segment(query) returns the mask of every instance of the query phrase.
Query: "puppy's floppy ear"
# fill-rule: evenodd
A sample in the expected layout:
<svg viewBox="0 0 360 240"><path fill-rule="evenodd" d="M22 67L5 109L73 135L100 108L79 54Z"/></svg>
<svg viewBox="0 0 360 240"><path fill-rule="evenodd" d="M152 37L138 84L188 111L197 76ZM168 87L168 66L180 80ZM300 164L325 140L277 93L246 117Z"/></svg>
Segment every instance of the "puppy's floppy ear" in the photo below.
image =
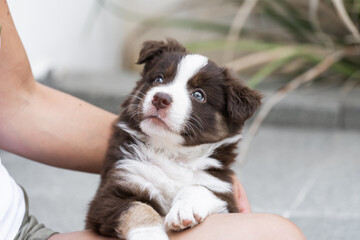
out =
<svg viewBox="0 0 360 240"><path fill-rule="evenodd" d="M162 41L146 41L144 42L138 58L137 64L142 64L147 62L151 60L156 56L161 55L162 53L166 51L171 52L186 52L186 49L179 43L176 40L168 38L166 42Z"/></svg>
<svg viewBox="0 0 360 240"><path fill-rule="evenodd" d="M261 104L262 95L258 92L249 88L243 84L239 78L235 76L235 74L228 69L224 69L224 74L226 78L227 84L227 111L233 122L237 123L242 125L248 119L252 116Z"/></svg>

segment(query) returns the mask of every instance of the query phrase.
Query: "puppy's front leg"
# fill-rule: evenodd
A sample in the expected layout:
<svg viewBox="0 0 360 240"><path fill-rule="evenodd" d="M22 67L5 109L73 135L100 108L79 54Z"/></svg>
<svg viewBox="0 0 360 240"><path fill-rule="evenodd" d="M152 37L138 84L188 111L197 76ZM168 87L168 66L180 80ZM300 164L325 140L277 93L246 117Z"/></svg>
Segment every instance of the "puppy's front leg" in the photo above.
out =
<svg viewBox="0 0 360 240"><path fill-rule="evenodd" d="M212 214L219 213L227 213L227 203L219 198L212 192L206 188L202 186L190 186L182 189L176 196L174 200L171 208L165 219L165 223L166 227L172 230L179 231L186 228L192 227L196 225L202 221L208 216Z"/></svg>
<svg viewBox="0 0 360 240"><path fill-rule="evenodd" d="M117 237L121 239L134 240L168 240L168 237L165 231L163 220L159 214L149 205L138 201L124 200L115 196L103 194L99 193L95 198L90 205L90 207L87 218L86 229L90 229L105 236ZM101 208L99 204L102 204L106 207Z"/></svg>
<svg viewBox="0 0 360 240"><path fill-rule="evenodd" d="M160 215L150 206L146 204L139 202L133 202L127 211L122 214L119 220L119 224L116 230L119 234L119 236L126 236L126 240L168 240L168 237L166 233L163 225L163 221Z"/></svg>

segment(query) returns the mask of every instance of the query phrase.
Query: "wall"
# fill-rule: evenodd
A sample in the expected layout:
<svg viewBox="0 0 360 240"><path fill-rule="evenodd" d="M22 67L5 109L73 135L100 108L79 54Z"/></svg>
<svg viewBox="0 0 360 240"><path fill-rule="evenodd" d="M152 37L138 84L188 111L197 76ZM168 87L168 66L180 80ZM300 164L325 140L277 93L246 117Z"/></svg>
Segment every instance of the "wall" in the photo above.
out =
<svg viewBox="0 0 360 240"><path fill-rule="evenodd" d="M33 70L35 77L40 76L45 73L50 69L71 72L110 72L117 71L121 64L120 59L123 22L118 18L99 8L98 1L80 0L9 0L8 3L14 19L16 26L28 54Z"/></svg>

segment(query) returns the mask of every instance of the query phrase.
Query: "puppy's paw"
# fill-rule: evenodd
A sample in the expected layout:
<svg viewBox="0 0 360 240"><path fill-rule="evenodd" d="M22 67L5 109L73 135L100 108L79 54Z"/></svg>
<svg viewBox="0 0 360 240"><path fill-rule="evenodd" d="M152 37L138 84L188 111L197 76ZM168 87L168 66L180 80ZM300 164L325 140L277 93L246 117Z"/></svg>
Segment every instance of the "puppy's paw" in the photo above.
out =
<svg viewBox="0 0 360 240"><path fill-rule="evenodd" d="M173 206L169 212L166 216L165 221L165 226L169 229L176 231L179 231L196 225L202 221L207 217L207 212L205 209L197 207L193 208L194 207L190 204L183 201L177 201Z"/></svg>
<svg viewBox="0 0 360 240"><path fill-rule="evenodd" d="M147 226L145 227L138 227L129 231L128 235L127 240L169 240L169 239L163 227L157 226Z"/></svg>
<svg viewBox="0 0 360 240"><path fill-rule="evenodd" d="M207 189L203 187L199 186L192 186L186 188L179 192L175 199L172 207L167 215L165 219L165 226L169 229L173 230L178 231L191 227L193 227L204 220L208 216L215 213L222 213L227 212L227 203L223 201L218 198L211 192Z"/></svg>

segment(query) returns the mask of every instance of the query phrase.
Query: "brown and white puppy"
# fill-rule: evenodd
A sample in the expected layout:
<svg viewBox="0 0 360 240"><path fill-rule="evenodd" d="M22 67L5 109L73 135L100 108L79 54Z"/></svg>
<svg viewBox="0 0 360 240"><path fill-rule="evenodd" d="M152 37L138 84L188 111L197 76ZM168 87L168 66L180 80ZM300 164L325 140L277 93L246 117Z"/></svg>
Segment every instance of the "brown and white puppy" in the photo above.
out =
<svg viewBox="0 0 360 240"><path fill-rule="evenodd" d="M217 213L238 212L232 192L232 182L230 166L235 157L234 150L241 137L240 132L245 120L251 117L260 104L261 95L245 86L225 68L221 68L204 56L188 53L184 47L174 40L164 41L145 41L139 57L138 64L145 64L140 80L131 94L123 104L123 110L115 124L101 179L100 186L89 208L86 227L104 235L133 240L168 240L166 230L180 230L195 226L209 215Z"/></svg>

